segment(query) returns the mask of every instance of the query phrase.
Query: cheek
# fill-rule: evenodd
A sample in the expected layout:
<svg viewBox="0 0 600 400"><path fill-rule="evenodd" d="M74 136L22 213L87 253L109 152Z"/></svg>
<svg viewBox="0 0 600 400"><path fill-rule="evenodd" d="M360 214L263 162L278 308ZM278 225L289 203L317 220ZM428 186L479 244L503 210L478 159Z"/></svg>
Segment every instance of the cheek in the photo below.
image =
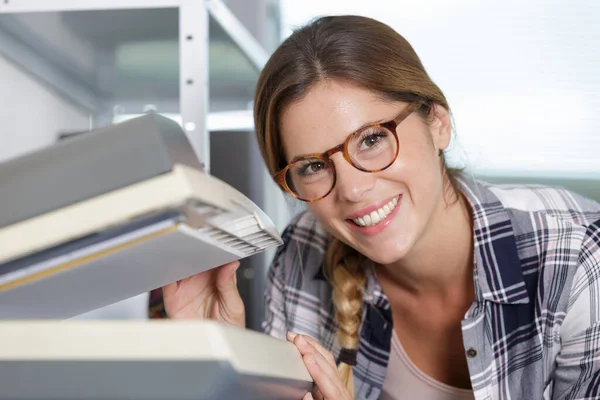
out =
<svg viewBox="0 0 600 400"><path fill-rule="evenodd" d="M407 168L423 172L430 169L440 159L434 155L435 150L430 138L430 134L428 130L424 129L414 131L410 136L407 136L405 141L400 141L399 148L399 153L397 161L401 163Z"/></svg>
<svg viewBox="0 0 600 400"><path fill-rule="evenodd" d="M340 234L337 234L344 222L340 220L336 212L336 208L330 198L334 196L329 196L315 203L308 203L307 206L310 212L316 217L326 230L329 233L337 237Z"/></svg>
<svg viewBox="0 0 600 400"><path fill-rule="evenodd" d="M331 205L329 201L327 201L329 196L315 203L307 203L307 206L311 213L317 217L321 223L326 224L324 225L329 225L335 214L334 213L335 208Z"/></svg>
<svg viewBox="0 0 600 400"><path fill-rule="evenodd" d="M427 137L428 131L415 133L415 135L420 135L420 140L413 140L404 144L400 143L400 149L398 157L394 164L389 169L389 177L396 177L395 179L402 182L406 186L409 195L411 199L416 206L433 201L437 193L442 186L443 178L440 159L435 153L435 151L431 143L427 141Z"/></svg>

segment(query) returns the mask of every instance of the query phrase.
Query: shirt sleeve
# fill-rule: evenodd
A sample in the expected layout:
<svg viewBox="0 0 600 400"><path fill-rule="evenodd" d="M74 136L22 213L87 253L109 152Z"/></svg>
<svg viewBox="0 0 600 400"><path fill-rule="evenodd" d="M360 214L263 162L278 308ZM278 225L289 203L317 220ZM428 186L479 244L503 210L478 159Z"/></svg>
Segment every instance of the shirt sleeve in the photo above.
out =
<svg viewBox="0 0 600 400"><path fill-rule="evenodd" d="M556 367L554 381L553 399L559 400L582 399L600 399L600 220L588 227L582 246L578 262L578 269L574 277L566 316L563 322L560 335L562 346L556 360Z"/></svg>
<svg viewBox="0 0 600 400"><path fill-rule="evenodd" d="M288 320L286 312L285 271L291 267L285 264L290 262L290 257L286 256L294 227L292 222L283 232L282 237L284 244L279 247L267 273L267 279L265 293L265 318L262 324L262 328L265 333L284 340L288 329Z"/></svg>

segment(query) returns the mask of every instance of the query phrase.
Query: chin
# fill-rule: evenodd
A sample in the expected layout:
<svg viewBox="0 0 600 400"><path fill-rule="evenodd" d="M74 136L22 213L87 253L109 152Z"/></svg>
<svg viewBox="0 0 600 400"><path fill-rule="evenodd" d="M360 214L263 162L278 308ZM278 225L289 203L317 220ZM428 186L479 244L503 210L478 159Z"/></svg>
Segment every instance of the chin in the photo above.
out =
<svg viewBox="0 0 600 400"><path fill-rule="evenodd" d="M382 253L376 252L378 253L372 252L372 254L363 254L369 258L372 261L377 264L384 265L389 265L394 263L402 259L404 255L400 254L389 254L382 255Z"/></svg>
<svg viewBox="0 0 600 400"><path fill-rule="evenodd" d="M388 241L366 247L360 246L361 247L356 249L375 263L382 265L389 265L401 260L407 256L412 248L412 241L408 240L395 240L391 242Z"/></svg>

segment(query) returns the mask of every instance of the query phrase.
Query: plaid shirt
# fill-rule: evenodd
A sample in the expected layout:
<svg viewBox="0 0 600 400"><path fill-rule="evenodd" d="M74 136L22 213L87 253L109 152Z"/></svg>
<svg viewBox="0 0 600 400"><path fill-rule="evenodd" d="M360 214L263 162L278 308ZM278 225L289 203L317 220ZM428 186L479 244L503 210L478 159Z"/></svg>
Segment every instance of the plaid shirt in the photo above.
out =
<svg viewBox="0 0 600 400"><path fill-rule="evenodd" d="M545 187L497 186L460 178L461 190L472 205L474 224L474 266L475 300L462 321L463 340L475 399L600 399L600 204L564 190ZM279 250L269 271L266 295L266 318L263 324L264 331L281 339L288 330L313 336L337 357L340 349L335 336L336 328L330 286L323 276L322 268L328 237L313 215L306 212L294 218L283 234L285 244ZM389 302L368 265L357 365L354 369L356 399L378 399L386 373L393 326Z"/></svg>

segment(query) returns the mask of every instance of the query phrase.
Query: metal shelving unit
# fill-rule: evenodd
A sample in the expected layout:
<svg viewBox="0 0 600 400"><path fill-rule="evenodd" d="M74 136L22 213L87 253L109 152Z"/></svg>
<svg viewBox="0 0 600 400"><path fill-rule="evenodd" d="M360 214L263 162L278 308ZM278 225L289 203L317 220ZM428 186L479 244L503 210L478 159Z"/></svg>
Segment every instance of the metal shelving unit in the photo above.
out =
<svg viewBox="0 0 600 400"><path fill-rule="evenodd" d="M117 119L142 113L151 110L175 116L185 129L199 158L209 172L210 166L210 131L252 131L251 90L258 73L268 58L267 52L221 0L53 0L1 0L0 5L0 53L32 77L41 82L82 112L90 116L90 128L105 126ZM223 109L224 103L237 103L236 109ZM212 91L228 98L211 100ZM144 95L135 99L136 93Z"/></svg>

